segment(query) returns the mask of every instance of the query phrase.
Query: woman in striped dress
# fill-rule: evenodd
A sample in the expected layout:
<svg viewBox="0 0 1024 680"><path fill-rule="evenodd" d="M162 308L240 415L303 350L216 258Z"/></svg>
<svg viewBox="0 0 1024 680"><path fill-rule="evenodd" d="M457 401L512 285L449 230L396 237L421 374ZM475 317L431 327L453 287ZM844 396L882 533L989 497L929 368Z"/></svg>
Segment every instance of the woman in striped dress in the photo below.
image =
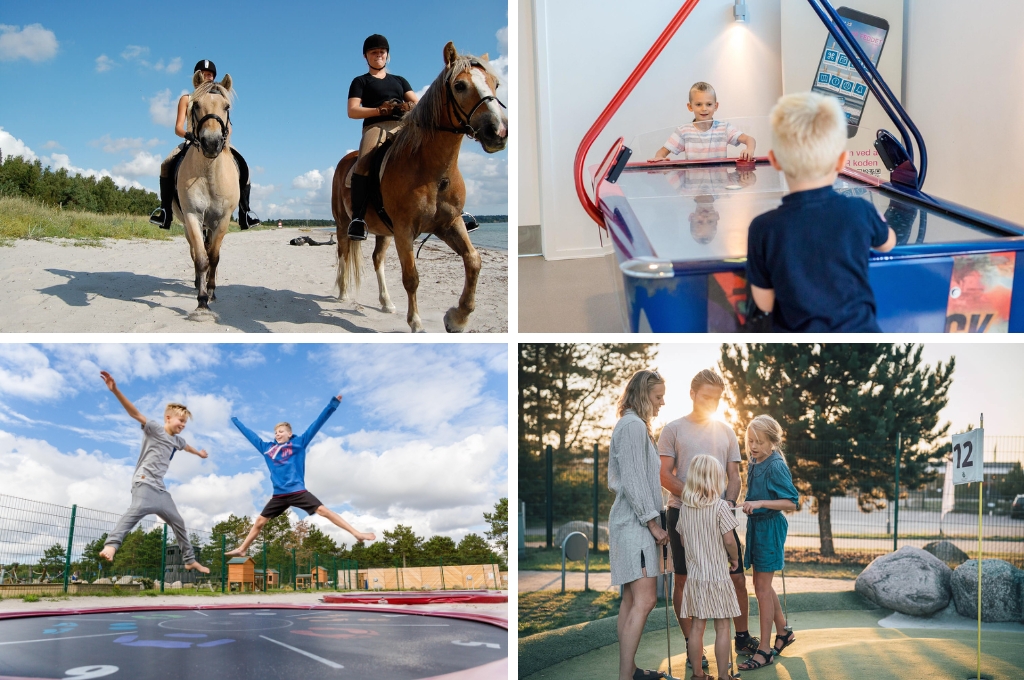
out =
<svg viewBox="0 0 1024 680"><path fill-rule="evenodd" d="M609 515L609 556L612 585L623 585L617 626L620 649L619 680L640 680L666 677L662 672L637 669L635 656L647 617L657 604L656 578L661 572L658 559L659 546L667 545L669 535L660 525L662 502L659 477L660 461L650 430L650 422L664 404L665 383L655 371L640 370L631 377L618 403L617 412L619 419L612 434L608 468L608 487L616 496Z"/></svg>
<svg viewBox="0 0 1024 680"><path fill-rule="evenodd" d="M740 613L730 572L739 566L738 544L732 532L738 524L728 504L721 498L728 482L725 470L717 459L708 455L698 455L691 459L683 492L677 528L685 551L688 576L683 590L680 616L691 618L691 632L688 642L688 658L693 669L700 668L703 654L703 638L706 620L713 619L716 633L715 655L719 677L731 680L735 677L729 673L731 630L731 619ZM692 680L706 680L707 675L696 675L696 670Z"/></svg>

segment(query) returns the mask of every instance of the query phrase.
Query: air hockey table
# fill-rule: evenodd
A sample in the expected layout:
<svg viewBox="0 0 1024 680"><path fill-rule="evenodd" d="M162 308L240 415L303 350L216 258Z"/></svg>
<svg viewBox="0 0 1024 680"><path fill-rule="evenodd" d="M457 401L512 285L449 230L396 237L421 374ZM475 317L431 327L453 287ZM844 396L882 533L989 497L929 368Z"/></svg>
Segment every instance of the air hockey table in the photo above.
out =
<svg viewBox="0 0 1024 680"><path fill-rule="evenodd" d="M616 280L625 330L636 332L730 332L752 330L760 325L749 323L753 306L745 279L746 235L751 219L779 205L787 190L784 176L761 157L750 163L738 163L739 148L730 147L732 158L653 163L649 161L672 132L666 129L636 136L627 146L620 136L598 166L587 166L587 155L594 142L700 0L686 0L585 135L574 160L575 188L583 208L611 239L617 262ZM871 253L868 276L876 302L878 323L884 332L1024 332L1024 264L1017 255L1024 247L1024 227L923 192L929 161L923 137L830 0L807 0L891 122L893 131L848 128L852 160L834 183L836 191L871 202L897 234L898 245L887 254ZM766 118L734 120L737 128L758 140L758 151L770 147L770 127ZM587 168L593 197L586 191Z"/></svg>
<svg viewBox="0 0 1024 680"><path fill-rule="evenodd" d="M595 195L620 269L624 324L630 332L735 332L744 330L749 305L745 268L748 226L753 218L778 206L787 191L784 175L761 158L750 169L738 170L735 158L708 162L628 163L615 182L599 181ZM876 300L878 323L884 332L1018 332L1024 330L1024 258L1017 255L1024 247L1024 231L1017 225L881 181L877 177L849 168L833 184L837 192L871 202L897 234L897 245L890 253L870 255L869 276Z"/></svg>

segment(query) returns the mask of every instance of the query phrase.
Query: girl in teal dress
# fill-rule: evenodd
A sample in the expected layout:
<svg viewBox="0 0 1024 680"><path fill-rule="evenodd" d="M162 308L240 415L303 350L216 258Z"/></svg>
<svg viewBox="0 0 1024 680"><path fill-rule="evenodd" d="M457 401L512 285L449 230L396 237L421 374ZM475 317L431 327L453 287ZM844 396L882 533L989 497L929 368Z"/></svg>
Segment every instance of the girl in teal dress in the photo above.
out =
<svg viewBox="0 0 1024 680"><path fill-rule="evenodd" d="M753 567L754 588L758 603L761 639L759 648L748 661L738 666L739 670L751 670L771 664L774 656L796 641L794 632L786 629L786 622L781 604L772 584L773 573L784 568L784 545L789 525L782 511L798 510L799 495L793 484L790 472L781 451L782 431L778 422L768 415L761 415L751 420L746 433L746 448L751 457L748 468L747 491L742 510L748 516L744 562L746 568ZM775 645L771 648L767 647L773 623L776 629Z"/></svg>

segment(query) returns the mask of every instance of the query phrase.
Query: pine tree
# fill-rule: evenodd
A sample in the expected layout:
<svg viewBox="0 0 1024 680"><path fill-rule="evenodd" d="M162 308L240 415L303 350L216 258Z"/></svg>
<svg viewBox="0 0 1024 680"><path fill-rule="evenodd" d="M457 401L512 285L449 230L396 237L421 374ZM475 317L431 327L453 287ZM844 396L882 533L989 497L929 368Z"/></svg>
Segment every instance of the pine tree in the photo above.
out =
<svg viewBox="0 0 1024 680"><path fill-rule="evenodd" d="M490 530L485 533L488 539L495 543L503 555L507 556L508 546L508 498L502 498L499 502L495 504L493 513L484 513L484 519L490 526Z"/></svg>
<svg viewBox="0 0 1024 680"><path fill-rule="evenodd" d="M720 365L729 387L726 395L737 435L743 442L747 424L756 415L769 414L784 428L786 457L799 492L812 499L812 512L817 512L822 556L835 555L831 524L831 498L855 491L862 511L867 512L884 507L893 499L896 444L900 438L900 488L918 488L935 477L928 464L937 465L948 450L949 423L939 424L939 413L947 403L956 359L931 367L921 363L922 346L848 343L844 344L760 344L723 346Z"/></svg>

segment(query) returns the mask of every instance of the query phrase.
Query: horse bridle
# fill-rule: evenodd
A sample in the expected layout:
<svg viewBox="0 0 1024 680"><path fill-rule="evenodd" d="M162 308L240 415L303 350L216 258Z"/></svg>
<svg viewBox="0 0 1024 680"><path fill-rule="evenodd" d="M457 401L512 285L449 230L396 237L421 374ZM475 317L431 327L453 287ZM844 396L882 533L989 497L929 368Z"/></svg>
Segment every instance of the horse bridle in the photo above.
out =
<svg viewBox="0 0 1024 680"><path fill-rule="evenodd" d="M198 145L198 139L197 135L200 128L206 121L211 119L216 121L221 127L221 141L222 145L226 143L229 131L230 121L230 109L228 109L226 116L227 122L218 115L211 113L206 115L201 118L197 118L197 113L193 104L191 115L193 125L191 131Z"/></svg>
<svg viewBox="0 0 1024 680"><path fill-rule="evenodd" d="M477 130L470 125L471 118L480 107L490 101L494 101L507 110L507 106L503 103L494 95L489 95L481 98L479 102L467 114L460 106L453 90L451 79L446 79L446 89L450 104L456 115L456 119L460 126L459 128L455 128L439 127L440 130L457 134L465 134L471 139L476 139ZM485 68L480 62L474 60L470 62L471 68Z"/></svg>

